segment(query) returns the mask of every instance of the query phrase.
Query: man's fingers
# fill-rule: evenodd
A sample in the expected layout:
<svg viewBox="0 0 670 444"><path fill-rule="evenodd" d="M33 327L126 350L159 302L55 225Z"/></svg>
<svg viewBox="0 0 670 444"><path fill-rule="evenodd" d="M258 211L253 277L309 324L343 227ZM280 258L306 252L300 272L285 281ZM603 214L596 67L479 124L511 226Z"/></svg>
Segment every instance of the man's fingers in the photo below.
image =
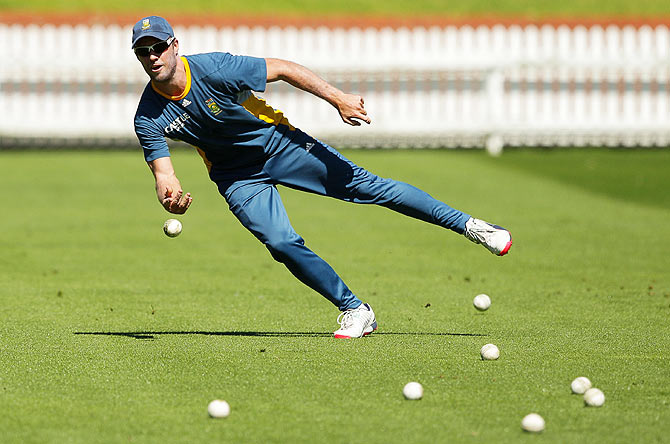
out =
<svg viewBox="0 0 670 444"><path fill-rule="evenodd" d="M168 211L175 214L183 214L189 207L192 201L190 193L183 194L183 191L181 191L175 196L170 198L166 198L163 202L166 209Z"/></svg>
<svg viewBox="0 0 670 444"><path fill-rule="evenodd" d="M168 211L174 214L182 214L183 210L180 208L179 203L176 199L172 199L169 206Z"/></svg>
<svg viewBox="0 0 670 444"><path fill-rule="evenodd" d="M371 120L368 116L360 114L358 115L352 116L347 119L345 119L345 123L346 122L353 126L359 126L361 125L361 121L365 122L367 124L371 124Z"/></svg>
<svg viewBox="0 0 670 444"><path fill-rule="evenodd" d="M192 200L190 193L185 193L180 189L174 189L167 185L164 190L163 196L160 200L160 202L166 211L175 214L183 214L191 204Z"/></svg>
<svg viewBox="0 0 670 444"><path fill-rule="evenodd" d="M190 193L186 193L186 194L181 195L178 203L179 207L187 207L190 199Z"/></svg>

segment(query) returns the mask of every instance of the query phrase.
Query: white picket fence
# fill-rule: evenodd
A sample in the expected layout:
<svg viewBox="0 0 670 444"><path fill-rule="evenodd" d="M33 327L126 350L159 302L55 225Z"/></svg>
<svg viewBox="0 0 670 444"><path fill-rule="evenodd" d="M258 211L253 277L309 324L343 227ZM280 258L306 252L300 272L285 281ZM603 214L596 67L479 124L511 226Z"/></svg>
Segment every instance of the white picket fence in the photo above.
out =
<svg viewBox="0 0 670 444"><path fill-rule="evenodd" d="M289 59L304 64L343 89L363 94L373 125L353 128L343 124L330 104L279 83L271 84L264 95L270 104L283 110L293 124L337 146L407 147L485 147L494 152L506 145L581 145L670 146L670 31L667 27L501 26L485 27L451 26L440 28L335 29L174 27L182 54L216 51ZM148 79L130 49L131 26L28 26L0 24L0 41L4 50L0 76L0 145L66 143L126 144L134 139L132 121L140 93Z"/></svg>

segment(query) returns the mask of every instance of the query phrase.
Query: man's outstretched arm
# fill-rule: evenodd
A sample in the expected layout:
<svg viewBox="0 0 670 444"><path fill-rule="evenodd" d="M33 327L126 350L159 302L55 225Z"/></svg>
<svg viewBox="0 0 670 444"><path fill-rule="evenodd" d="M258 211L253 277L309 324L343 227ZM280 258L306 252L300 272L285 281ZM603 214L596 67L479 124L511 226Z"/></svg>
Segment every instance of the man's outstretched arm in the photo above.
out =
<svg viewBox="0 0 670 444"><path fill-rule="evenodd" d="M364 106L363 98L359 95L345 93L327 82L305 67L296 63L280 59L266 58L267 76L267 82L273 82L279 80L283 80L296 87L312 94L325 100L337 109L343 121L350 125L359 126L361 121L370 124L371 120L368 116Z"/></svg>
<svg viewBox="0 0 670 444"><path fill-rule="evenodd" d="M170 157L163 157L147 162L155 178L157 197L159 201L168 212L176 214L184 214L193 200L189 192L184 194L179 181L176 176Z"/></svg>

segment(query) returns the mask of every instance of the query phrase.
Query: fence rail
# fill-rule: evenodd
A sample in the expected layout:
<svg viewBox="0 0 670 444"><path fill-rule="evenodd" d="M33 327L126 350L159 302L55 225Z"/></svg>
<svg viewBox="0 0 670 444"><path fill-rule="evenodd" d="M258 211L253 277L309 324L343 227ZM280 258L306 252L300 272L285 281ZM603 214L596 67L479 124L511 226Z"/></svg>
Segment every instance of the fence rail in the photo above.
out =
<svg viewBox="0 0 670 444"><path fill-rule="evenodd" d="M670 144L670 30L665 26L574 26L461 26L401 28L349 28L175 27L182 54L220 50L240 54L291 59L307 66L345 90L362 93L374 124L359 128L346 127L327 103L279 83L272 83L263 95L270 104L283 110L294 125L338 146L449 146L485 146L494 152L506 145L587 145L666 146ZM146 76L129 48L130 26L0 25L0 39L6 52L0 74L0 110L0 145L47 144L67 140L116 145L133 140L132 120Z"/></svg>

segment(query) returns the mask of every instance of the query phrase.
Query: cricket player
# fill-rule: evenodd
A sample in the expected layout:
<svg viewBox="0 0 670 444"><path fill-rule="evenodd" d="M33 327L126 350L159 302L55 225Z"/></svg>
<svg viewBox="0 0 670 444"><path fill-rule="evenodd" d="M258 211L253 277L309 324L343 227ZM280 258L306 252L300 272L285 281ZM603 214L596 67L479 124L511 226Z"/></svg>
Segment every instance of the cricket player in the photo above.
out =
<svg viewBox="0 0 670 444"><path fill-rule="evenodd" d="M133 51L150 79L141 97L134 121L135 130L149 167L153 173L158 200L169 213L184 214L192 202L191 193L184 193L171 162L166 138L181 140L195 147L203 159L212 180L236 217L267 248L274 259L284 264L296 278L328 299L341 311L338 321L340 327L333 335L338 338L360 338L378 329L373 309L357 297L327 263L306 246L304 241L292 228L277 189L279 185L356 203L381 205L397 212L452 230L485 247L494 254L504 256L513 244L511 234L503 228L474 218L443 203L411 185L377 176L354 164L334 149L291 125L285 116L253 93L265 91L267 83L281 80L322 99L334 106L344 123L355 126L371 123L361 96L340 91L303 66L282 59L249 57L217 52L185 56L179 56L179 44L170 25L163 17L151 16L140 19L134 26L132 36Z"/></svg>

